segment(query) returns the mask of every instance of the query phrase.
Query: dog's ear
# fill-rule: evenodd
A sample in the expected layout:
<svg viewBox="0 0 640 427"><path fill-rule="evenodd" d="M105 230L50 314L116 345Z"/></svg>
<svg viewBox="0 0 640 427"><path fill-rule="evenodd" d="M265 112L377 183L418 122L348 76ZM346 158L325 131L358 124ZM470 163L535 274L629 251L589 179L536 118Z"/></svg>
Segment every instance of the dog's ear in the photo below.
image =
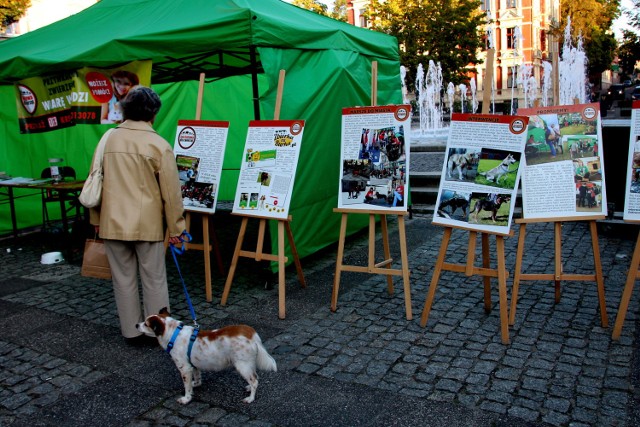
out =
<svg viewBox="0 0 640 427"><path fill-rule="evenodd" d="M165 325L164 320L157 316L152 316L147 319L147 326L153 330L156 336L160 336L164 334L165 329Z"/></svg>
<svg viewBox="0 0 640 427"><path fill-rule="evenodd" d="M170 314L167 308L168 307L164 307L160 309L159 314L167 316L171 315Z"/></svg>

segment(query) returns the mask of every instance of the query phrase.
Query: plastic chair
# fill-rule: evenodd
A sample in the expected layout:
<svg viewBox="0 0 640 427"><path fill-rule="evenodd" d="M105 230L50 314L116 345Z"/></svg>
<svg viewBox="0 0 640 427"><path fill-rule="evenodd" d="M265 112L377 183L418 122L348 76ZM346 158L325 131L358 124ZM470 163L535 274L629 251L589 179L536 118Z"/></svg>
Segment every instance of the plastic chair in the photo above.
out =
<svg viewBox="0 0 640 427"><path fill-rule="evenodd" d="M64 212L62 212L64 217L68 217L68 214L75 209L75 218L76 220L80 218L80 204L78 201L79 192L58 191L54 188L48 188L42 190L43 229L51 228L55 228L52 224L54 221L50 219L48 208L48 203L56 203L57 206L61 206L61 203L64 203ZM76 179L76 172L71 166L59 167L59 172L63 178ZM41 172L41 179L51 178L51 169L48 167Z"/></svg>

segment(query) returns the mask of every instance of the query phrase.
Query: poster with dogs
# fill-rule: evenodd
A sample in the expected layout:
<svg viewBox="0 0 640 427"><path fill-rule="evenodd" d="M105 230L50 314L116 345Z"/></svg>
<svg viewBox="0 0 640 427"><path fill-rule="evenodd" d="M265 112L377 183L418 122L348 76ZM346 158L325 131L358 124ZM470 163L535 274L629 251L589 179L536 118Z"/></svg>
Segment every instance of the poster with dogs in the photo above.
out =
<svg viewBox="0 0 640 427"><path fill-rule="evenodd" d="M624 221L640 221L640 101L634 100L632 106L630 132L629 150L625 199L625 203L623 217Z"/></svg>
<svg viewBox="0 0 640 427"><path fill-rule="evenodd" d="M216 206L228 131L229 122L216 121L179 120L174 147L184 206L187 211L214 213Z"/></svg>
<svg viewBox="0 0 640 427"><path fill-rule="evenodd" d="M505 116L474 114L453 114L433 220L434 223L499 234L509 234L521 171L528 118L521 116Z"/></svg>
<svg viewBox="0 0 640 427"><path fill-rule="evenodd" d="M371 211L407 210L406 191L409 173L410 135L411 109L410 105L390 105L386 106L343 108L342 115L341 169L340 173L338 207Z"/></svg>
<svg viewBox="0 0 640 427"><path fill-rule="evenodd" d="M519 109L518 113L529 116L525 154L525 164L522 183L523 217L529 219L605 216L607 212L603 155L599 103Z"/></svg>
<svg viewBox="0 0 640 427"><path fill-rule="evenodd" d="M287 219L297 167L305 122L301 120L255 120L250 122L241 162L240 171L232 213L276 219Z"/></svg>

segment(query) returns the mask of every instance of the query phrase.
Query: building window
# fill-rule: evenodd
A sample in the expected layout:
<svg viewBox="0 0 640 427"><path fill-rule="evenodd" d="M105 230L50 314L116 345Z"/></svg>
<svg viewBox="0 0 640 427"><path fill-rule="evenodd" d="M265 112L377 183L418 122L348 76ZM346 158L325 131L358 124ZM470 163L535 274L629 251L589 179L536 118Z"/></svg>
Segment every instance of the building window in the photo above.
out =
<svg viewBox="0 0 640 427"><path fill-rule="evenodd" d="M481 10L484 11L490 11L491 9L491 0L481 0Z"/></svg>
<svg viewBox="0 0 640 427"><path fill-rule="evenodd" d="M515 42L514 38L515 32L515 27L510 27L512 28L506 28L506 37L507 49L515 49Z"/></svg>
<svg viewBox="0 0 640 427"><path fill-rule="evenodd" d="M361 28L367 28L368 26L368 22L365 16L363 15L367 12L366 11L365 9L361 9L359 12L359 23Z"/></svg>
<svg viewBox="0 0 640 427"><path fill-rule="evenodd" d="M517 71L516 67L508 67L508 71L507 86L509 88L513 88L517 87Z"/></svg>
<svg viewBox="0 0 640 427"><path fill-rule="evenodd" d="M506 0L506 7L509 8L516 8L517 6L517 0Z"/></svg>

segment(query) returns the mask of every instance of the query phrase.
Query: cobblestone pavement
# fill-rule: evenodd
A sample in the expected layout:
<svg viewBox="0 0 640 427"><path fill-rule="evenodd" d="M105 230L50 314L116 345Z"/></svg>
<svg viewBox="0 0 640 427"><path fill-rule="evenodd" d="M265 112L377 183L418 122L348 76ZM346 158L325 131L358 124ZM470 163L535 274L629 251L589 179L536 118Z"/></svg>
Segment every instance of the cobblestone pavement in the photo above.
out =
<svg viewBox="0 0 640 427"><path fill-rule="evenodd" d="M555 305L552 283L523 282L514 326L510 329L511 345L503 345L500 341L497 291L493 285L493 312L484 314L482 280L456 273L443 273L426 329L418 325L442 235L442 228L431 225L428 217L417 217L407 222L414 320L406 321L401 282L389 297L384 277L343 272L337 313L329 311L336 248L330 248L302 261L308 286L301 289L293 269L287 273L287 319L277 319L277 277L251 260L241 261L226 308L218 305L224 278L214 270L214 303L205 302L202 280L202 252L190 251L180 260L200 324L209 327L239 322L255 325L278 364L279 372L262 374L257 401L250 405L240 403L245 389L239 376L232 371L206 374L193 402L183 407L174 401L182 393L179 375L167 356L158 348L132 348L121 342L110 282L79 276L79 263L40 265L41 245L34 238L0 248L0 312L0 426L66 425L433 425L483 425L638 426L637 318L640 292L634 293L620 341L611 341L611 328L601 327L595 282L563 282L561 301ZM613 324L637 230L629 228L620 235L610 231L600 236L609 323ZM590 273L589 228L583 223L566 223L563 228L563 256L566 272ZM548 272L553 263L552 226L544 224L528 227L524 272ZM172 310L181 320L190 318L180 282L168 257ZM366 234L349 238L345 264L364 263L367 251ZM466 234L455 229L448 254L448 262L465 262ZM507 240L507 268L514 267L516 237ZM222 236L221 247L232 248L234 242ZM391 236L398 225L391 221Z"/></svg>
<svg viewBox="0 0 640 427"><path fill-rule="evenodd" d="M295 269L287 268L287 319L278 319L277 277L264 264L241 259L226 308L218 304L226 276L213 269L213 303L205 300L202 252L188 251L179 261L201 326L211 328L240 322L254 326L278 364L278 373L262 373L255 403L243 405L244 383L235 372L206 373L193 401L184 407L175 402L182 392L182 383L170 358L157 347L131 347L121 339L110 282L81 277L79 260L53 265L40 265L40 254L51 249L36 234L17 241L0 240L0 426L246 426L342 426L346 425L397 426L632 426L640 424L640 364L638 353L640 289L634 292L620 341L612 341L611 333L638 229L630 225L611 227L599 224L600 249L605 282L609 328L601 326L596 286L593 282L563 282L560 303L554 303L554 284L542 281L521 283L515 325L510 328L510 345L501 344L497 288L492 281L492 312L485 314L482 279L448 271L442 274L427 326L418 325L442 237L442 227L432 225L429 216L415 215L406 221L414 320L406 320L401 280L395 280L395 292L389 296L385 277L343 272L337 313L329 310L336 257L335 245L302 260L307 288L298 285ZM586 223L564 223L562 254L565 272L593 273L589 228ZM550 273L553 267L554 242L552 224L528 225L523 273ZM216 230L226 267L240 226L237 217L216 213ZM189 322L190 314L178 275L170 255L167 260L172 308L175 317ZM364 266L368 251L366 232L348 238L344 263ZM447 254L447 262L465 263L468 233L455 229ZM441 168L443 154L420 153L412 158L412 169ZM513 273L518 230L514 237L506 239L507 268ZM391 254L398 259L397 222L390 218ZM375 253L383 253L378 240Z"/></svg>

